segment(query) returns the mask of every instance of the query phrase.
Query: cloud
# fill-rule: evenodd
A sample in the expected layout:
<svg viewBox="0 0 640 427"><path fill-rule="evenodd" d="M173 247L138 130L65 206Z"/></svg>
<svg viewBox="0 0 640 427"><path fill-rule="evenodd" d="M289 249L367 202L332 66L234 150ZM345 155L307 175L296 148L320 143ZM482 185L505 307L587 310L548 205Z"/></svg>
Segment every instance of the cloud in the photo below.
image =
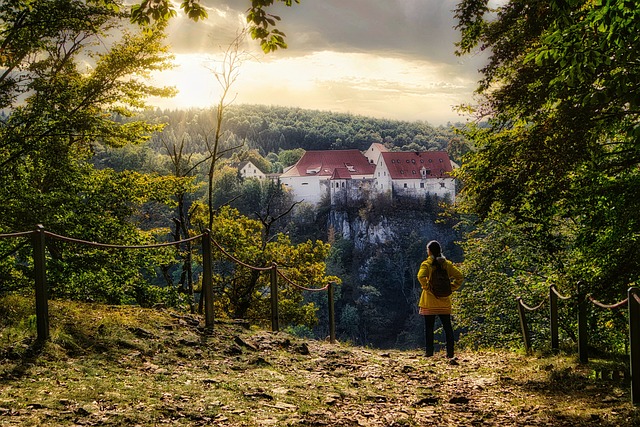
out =
<svg viewBox="0 0 640 427"><path fill-rule="evenodd" d="M423 59L444 62L455 62L453 53L458 35L454 29L453 11L458 0L351 0L346 2L342 0L304 1L300 4L290 8L282 6L274 8L274 12L280 14L282 18L281 28L287 33L291 50L322 50L327 48L341 50L364 51L383 51L403 55L417 56Z"/></svg>
<svg viewBox="0 0 640 427"><path fill-rule="evenodd" d="M468 58L462 61L454 55L454 44L458 36L454 28L453 11L458 0L302 0L300 4L288 8L278 1L269 11L282 17L278 27L287 34L288 49L265 55L259 50L258 42L248 39L244 48L253 54L255 58L242 64L239 78L232 90L238 103L281 105L342 112L403 120L423 120L435 124L464 120L453 111L453 106L470 101L478 76L476 71L482 58ZM204 0L203 4L208 8L209 18L203 22L194 23L182 17L173 20L168 30L170 44L180 67L158 79L165 84L175 84L181 92L170 106L214 105L219 89L212 74L202 71L204 62L220 59L220 53L233 39L244 24L247 0L221 1Z"/></svg>

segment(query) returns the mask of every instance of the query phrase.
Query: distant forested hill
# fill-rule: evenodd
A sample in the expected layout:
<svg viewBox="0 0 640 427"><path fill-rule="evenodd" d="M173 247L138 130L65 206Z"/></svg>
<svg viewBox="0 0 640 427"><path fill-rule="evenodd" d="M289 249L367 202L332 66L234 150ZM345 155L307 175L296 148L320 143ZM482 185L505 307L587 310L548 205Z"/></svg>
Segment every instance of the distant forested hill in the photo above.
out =
<svg viewBox="0 0 640 427"><path fill-rule="evenodd" d="M425 122L414 122L380 119L349 114L284 107L256 105L233 105L226 108L223 123L223 129L245 143L247 148L256 149L265 157L271 152L301 148L306 150L353 149L366 150L372 142L382 142L391 147L406 151L449 150L455 159L461 152L460 138L455 134L454 127L463 125L442 126L434 127ZM158 110L147 113L150 118L168 123L175 128L186 126L203 132L214 127L214 109L190 109L188 110Z"/></svg>

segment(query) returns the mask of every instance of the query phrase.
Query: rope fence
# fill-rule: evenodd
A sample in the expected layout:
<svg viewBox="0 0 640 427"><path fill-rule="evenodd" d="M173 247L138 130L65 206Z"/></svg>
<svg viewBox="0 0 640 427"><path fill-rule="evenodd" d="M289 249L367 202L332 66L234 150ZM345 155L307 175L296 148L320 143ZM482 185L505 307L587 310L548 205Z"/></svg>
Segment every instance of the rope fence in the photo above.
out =
<svg viewBox="0 0 640 427"><path fill-rule="evenodd" d="M270 273L271 291L271 322L273 331L279 331L278 296L278 289L277 276L283 278L285 282L299 289L307 291L328 291L330 342L335 343L335 317L333 296L335 283L329 283L322 288L308 288L296 284L279 270L277 264L273 263L270 267L259 267L250 265L233 256L211 237L210 229L201 234L181 240L143 245L122 245L101 243L69 237L47 231L39 224L34 231L0 234L0 239L20 238L25 237L31 238L7 253L2 255L0 259L7 258L31 242L33 250L35 284L37 328L38 340L49 340L48 291L46 280L46 237L70 243L105 249L131 250L150 249L173 246L179 246L185 243L200 240L202 245L203 266L202 281L202 299L204 303L205 319L205 328L212 332L215 321L214 314L212 264L212 244L226 257L234 263L253 270Z"/></svg>
<svg viewBox="0 0 640 427"><path fill-rule="evenodd" d="M144 245L124 245L108 244L89 241L64 236L47 231L44 231L45 235L61 241L64 241L70 243L82 244L88 246L109 249L148 249L172 246L178 246L184 243L196 240L202 238L203 234L186 239L175 241Z"/></svg>
<svg viewBox="0 0 640 427"><path fill-rule="evenodd" d="M31 236L34 232L32 231L29 231L25 232L20 232L4 234L0 234L0 239L8 238L27 237Z"/></svg>
<svg viewBox="0 0 640 427"><path fill-rule="evenodd" d="M581 284L579 281L577 295L574 297L561 295L553 284L549 288L549 294L551 341L551 347L554 352L559 351L558 320L558 300L575 300L578 307L578 351L580 363L588 363L588 342L587 307L589 303L596 307L607 310L617 310L627 307L629 314L629 337L630 359L631 393L631 400L634 405L640 404L640 288L631 286L628 290L628 297L623 300L613 304L606 304L599 301L591 295L581 292ZM526 352L531 353L531 337L526 318L526 311L535 311L546 305L546 299L533 308L523 302L521 297L517 297L517 302L521 328Z"/></svg>
<svg viewBox="0 0 640 427"><path fill-rule="evenodd" d="M594 305L601 308L614 310L626 307L629 301L629 297L617 303L609 305L603 303L597 300L590 295L587 295L588 300Z"/></svg>
<svg viewBox="0 0 640 427"><path fill-rule="evenodd" d="M216 241L211 237L211 242L217 247L220 252L233 262L240 265L253 270L260 271L269 271L272 267L258 267L250 265L240 260L229 253Z"/></svg>
<svg viewBox="0 0 640 427"><path fill-rule="evenodd" d="M335 322L334 299L334 291L333 287L335 283L331 282L321 288L308 288L295 283L280 270L275 262L269 267L261 267L253 266L242 261L232 255L221 246L218 242L211 238L213 245L225 256L234 263L256 271L264 272L269 271L270 275L271 316L271 323L272 331L279 331L278 291L278 284L277 277L279 276L292 286L301 290L314 292L327 290L328 294L329 328L330 342L335 344Z"/></svg>

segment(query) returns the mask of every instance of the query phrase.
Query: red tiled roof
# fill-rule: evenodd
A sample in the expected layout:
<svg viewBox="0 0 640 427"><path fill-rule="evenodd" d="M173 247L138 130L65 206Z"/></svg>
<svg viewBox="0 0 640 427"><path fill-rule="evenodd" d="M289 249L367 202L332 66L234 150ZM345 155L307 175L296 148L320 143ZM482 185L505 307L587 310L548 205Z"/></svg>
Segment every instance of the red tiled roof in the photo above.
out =
<svg viewBox="0 0 640 427"><path fill-rule="evenodd" d="M315 175L322 176L333 176L335 168L344 168L352 175L372 175L375 169L375 165L371 165L365 156L359 150L331 150L329 151L307 151L297 163L293 167L283 174L283 176L311 176Z"/></svg>
<svg viewBox="0 0 640 427"><path fill-rule="evenodd" d="M330 179L352 179L352 178L351 174L347 168L343 168L337 167L339 168L335 168L333 173Z"/></svg>
<svg viewBox="0 0 640 427"><path fill-rule="evenodd" d="M449 173L453 170L452 165L447 153L443 151L429 151L425 152L383 152L381 155L390 173L391 179L422 179L421 169L425 168L427 178L437 178L450 177Z"/></svg>

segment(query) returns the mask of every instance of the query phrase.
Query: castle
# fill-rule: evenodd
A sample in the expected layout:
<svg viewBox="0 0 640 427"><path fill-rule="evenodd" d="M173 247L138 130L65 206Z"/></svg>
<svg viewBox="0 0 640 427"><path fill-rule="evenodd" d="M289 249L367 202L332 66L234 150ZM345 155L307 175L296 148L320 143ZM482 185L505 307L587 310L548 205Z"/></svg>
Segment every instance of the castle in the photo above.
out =
<svg viewBox="0 0 640 427"><path fill-rule="evenodd" d="M304 201L311 204L318 204L324 196L329 196L332 204L347 203L352 200L360 200L373 194L385 194L392 198L399 196L418 198L433 195L447 200L452 204L455 200L455 180L451 174L454 165L445 151L408 152L392 152L379 143L373 143L364 153L357 150L306 151L296 164L288 168L278 177L281 183L292 192L295 201ZM243 173L246 178L252 174Z"/></svg>

